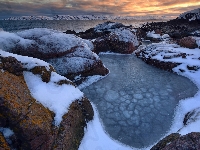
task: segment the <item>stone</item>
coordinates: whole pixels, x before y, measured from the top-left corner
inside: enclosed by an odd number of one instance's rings
[[[196,150],[200,149],[200,133],[198,132],[192,132],[188,134],[187,134],[175,139],[176,140],[171,141],[171,143],[170,143],[163,148],[162,150]]]
[[[189,37],[185,37],[179,40],[179,44],[181,47],[185,47],[191,49],[199,48],[198,47],[198,46],[195,39],[193,39],[190,35]]]
[[[149,150],[161,150],[162,149],[167,145],[180,137],[180,134],[176,133],[173,133],[167,136],[161,140],[155,145]]]
[[[185,125],[187,125],[198,120],[199,120],[200,112],[200,108],[197,108],[187,113],[184,118],[183,123]]]
[[[78,85],[85,81],[88,76],[99,75],[103,76],[107,75],[109,71],[105,67],[100,59],[96,54],[92,52],[94,46],[91,41],[82,39],[74,35],[70,34],[65,34],[61,32],[55,30],[47,29],[42,29],[38,28],[36,29],[32,29],[19,32],[16,35],[17,38],[25,40],[22,45],[22,42],[14,43],[12,36],[7,42],[13,43],[2,48],[5,51],[20,55],[32,57],[40,59],[45,61],[51,64],[59,74],[68,78],[74,81]],[[43,73],[39,72],[42,76],[43,81],[48,82],[50,72],[46,71]],[[10,69],[9,64],[5,63],[4,68]],[[80,75],[80,79],[76,81],[75,77]],[[4,40],[0,42],[0,45],[4,43]],[[45,70],[45,68],[40,68],[41,71]],[[39,71],[37,66],[37,72]],[[17,69],[17,64],[15,71]],[[10,70],[11,71],[14,69]]]
[[[119,41],[119,36],[115,34],[110,34],[105,36],[104,36],[96,39],[93,43],[94,43],[94,49],[93,51],[98,54],[98,53],[102,52],[106,52],[108,51],[116,53],[129,54],[133,53],[134,49],[135,51],[137,46],[135,44],[134,46],[132,42]]]
[[[22,75],[24,70],[25,70],[23,67],[22,63],[15,58],[10,56],[8,57],[2,57],[0,58],[2,63],[2,69],[7,70],[9,72],[19,76],[20,75]]]
[[[32,69],[30,70],[33,74],[37,74],[41,75],[42,81],[48,83],[50,80],[51,76],[51,72],[54,72],[52,71],[56,72],[55,71],[53,67],[50,65],[50,69],[48,69],[44,66],[36,66]]]
[[[35,149],[40,150],[47,149],[65,149],[76,150],[79,146],[84,134],[84,130],[87,122],[93,119],[94,112],[92,107],[88,99],[84,97],[80,100],[76,100],[70,105],[68,113],[64,115],[60,126],[54,126],[54,118],[55,114],[33,99],[27,86],[22,76],[16,76],[6,71],[4,72],[0,72],[0,84],[3,86],[0,90],[0,124],[4,126],[8,127],[14,131],[16,137],[14,138],[15,140],[14,148],[21,149],[28,149],[32,150]],[[61,83],[64,84],[69,84],[67,83]]]
[[[10,146],[9,146],[2,133],[0,131],[0,150],[10,150]]]

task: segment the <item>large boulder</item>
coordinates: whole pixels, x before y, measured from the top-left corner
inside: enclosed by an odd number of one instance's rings
[[[161,150],[159,149],[166,150],[196,150],[200,149],[200,133],[196,132],[192,132],[186,135],[181,136],[180,134],[176,133],[171,134],[160,141],[156,145],[151,148],[151,150]]]
[[[18,32],[16,34],[1,31],[0,37],[4,37],[0,39],[0,48],[6,51],[25,56],[33,57],[41,59],[52,64],[55,69],[58,73],[71,79],[75,81],[76,76],[79,76],[83,80],[86,76],[99,75],[105,76],[104,75],[108,74],[108,69],[104,67],[104,66],[100,59],[96,54],[92,52],[94,46],[91,41],[85,40],[78,37],[74,35],[69,34],[65,34],[61,32],[55,30],[37,28]]]
[[[126,26],[120,23],[110,22],[109,21],[102,24],[100,24],[95,27],[85,31],[86,32],[77,33],[76,35],[80,37],[85,39],[89,39],[93,42],[94,46],[94,48],[93,52],[97,53],[97,54],[101,52],[112,52],[117,53],[128,54],[133,53],[134,49],[135,51],[139,44],[136,34],[131,27],[126,27]]]
[[[191,132],[193,133],[190,133],[186,135],[184,135],[175,140],[170,143],[165,147],[164,146],[163,150],[181,150],[185,149],[190,150],[196,150],[200,149],[200,133],[196,132]]]
[[[198,46],[195,39],[190,36],[189,37],[185,37],[179,40],[179,44],[181,47],[190,48],[188,49],[193,49],[198,48]]]
[[[74,150],[78,149],[80,143],[83,137],[84,133],[84,129],[86,126],[88,121],[92,120],[94,114],[93,109],[88,99],[84,97],[78,100],[74,100],[71,104],[67,113],[63,115],[62,120],[59,126],[54,125],[55,120],[54,119],[55,114],[47,108],[33,98],[30,92],[22,75],[15,75],[12,70],[2,68],[0,72],[0,124],[3,127],[8,127],[12,129],[17,139],[17,149],[34,149],[40,150],[47,149],[67,149]],[[9,58],[5,57],[4,59],[8,59],[14,60],[22,66],[24,70],[30,71],[34,71],[30,67],[34,68],[32,64],[25,64],[15,60],[14,58],[10,57]],[[63,80],[55,83],[61,86],[65,84],[72,86],[74,85],[69,81]],[[36,73],[42,77],[42,72],[36,70]],[[5,62],[4,62],[1,57],[0,63],[3,67]],[[37,64],[40,64],[39,60],[36,60]],[[53,69],[48,71],[54,71]],[[24,56],[24,61],[26,61]],[[15,65],[15,63],[12,64]]]

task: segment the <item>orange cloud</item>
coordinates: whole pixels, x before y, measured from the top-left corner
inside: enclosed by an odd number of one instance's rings
[[[101,14],[122,15],[126,16],[157,15],[168,15],[177,16],[185,11],[186,11],[200,7],[200,3],[199,0],[167,0],[163,1],[157,0],[42,0],[44,1],[38,0],[33,0],[30,2],[23,0],[0,0],[0,14],[6,14],[11,10],[13,14],[17,14],[14,12],[20,12],[20,14],[27,14],[26,12],[40,15],[47,15],[45,14],[52,15],[59,14],[70,15],[93,14]]]

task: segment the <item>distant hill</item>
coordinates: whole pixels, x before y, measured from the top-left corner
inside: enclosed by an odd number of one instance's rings
[[[200,20],[200,8],[199,8],[197,9],[196,9],[182,13],[177,19],[185,19],[190,21],[195,20]]]
[[[3,20],[155,20],[166,19],[166,17],[164,16],[137,16],[133,17],[125,16],[117,16],[101,15],[80,15],[76,16],[64,15],[56,15],[52,17],[42,16],[28,16],[14,17],[10,17],[6,19]]]

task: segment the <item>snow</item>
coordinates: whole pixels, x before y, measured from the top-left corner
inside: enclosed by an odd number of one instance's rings
[[[66,15],[56,15],[52,17],[44,16],[28,16],[14,17],[10,17],[4,20],[153,20],[151,19],[158,20],[163,20],[167,19],[167,16],[121,16],[105,15],[80,15],[76,16]]]
[[[21,37],[25,39],[34,40],[36,45],[40,51],[44,53],[55,52],[55,51],[60,52],[64,52],[76,46],[83,46],[89,49],[92,50],[92,45],[90,41],[84,40],[72,34],[67,34],[63,33],[60,31],[44,28],[36,28],[32,29],[18,32],[16,34]],[[86,41],[87,43],[85,43]],[[88,43],[88,45],[86,44]],[[89,47],[87,46],[89,45]]]
[[[183,13],[179,15],[178,19],[186,19],[186,17],[189,13],[190,14],[190,18],[189,21],[196,20],[196,19],[199,20],[200,18],[200,8],[196,8],[198,9],[191,10]]]
[[[83,93],[77,88],[71,85],[65,85],[67,84],[59,85],[55,83],[61,80],[66,80],[71,81],[66,78],[60,75],[55,72],[52,72],[51,75],[50,81],[47,83],[42,81],[41,77],[39,75],[35,75],[30,72],[24,72],[24,77],[28,87],[33,97],[44,106],[48,108],[55,113],[55,118],[54,118],[56,126],[57,125],[59,125],[62,120],[62,116],[69,111],[68,110],[68,109],[70,105],[73,101],[81,99],[83,97]],[[34,58],[25,56],[21,56],[16,54],[14,54],[0,50],[0,56],[5,57],[11,56],[16,58],[17,60],[22,62],[23,63],[25,68],[31,69],[35,66],[44,66],[48,69],[49,68],[49,64],[44,61]]]
[[[110,137],[109,136],[105,131],[103,127],[97,111],[94,105],[95,104],[92,104],[94,111],[94,119],[87,124],[87,128],[85,128],[85,132],[84,139],[83,137],[80,147],[79,145],[79,150],[98,150],[96,149],[103,150],[134,150],[130,147],[122,144],[117,141],[116,141]]]
[[[50,69],[49,64],[46,62],[42,60],[35,58],[26,56],[22,56],[20,55],[14,54],[7,52],[4,51],[0,49],[0,56],[5,57],[11,56],[14,57],[23,64],[23,67],[28,69],[29,70],[35,67],[36,66],[44,66],[48,69]]]
[[[16,34],[3,31],[0,31],[0,49],[7,50],[14,48],[16,45],[17,44],[23,45],[23,47],[27,47],[34,43],[34,41],[27,39],[23,39],[25,38],[20,37],[17,35]]]
[[[108,75],[104,76],[99,75],[95,75],[93,76],[88,76],[86,80],[87,81],[85,81],[79,85],[77,87],[81,90],[90,85],[93,83],[94,83],[106,77]]]
[[[0,127],[0,132],[2,132],[5,138],[8,138],[14,134],[14,133],[11,129],[7,128]]]
[[[137,41],[137,36],[130,31],[131,30],[125,29],[115,29],[113,33],[117,35],[118,35],[119,39],[119,41],[130,42],[132,42],[134,46],[138,46],[139,44],[138,39]]]
[[[161,38],[160,34],[155,34],[155,31],[150,31],[147,33],[147,37],[152,37],[153,38],[160,39]]]
[[[60,79],[64,79],[64,77],[62,77],[56,73],[54,72],[52,72],[50,82],[46,83],[42,81],[42,79],[37,75],[32,74],[34,73],[28,72],[24,72],[24,77],[30,91],[33,97],[44,106],[55,113],[55,119],[54,117],[55,122],[55,126],[56,124],[58,126],[62,120],[62,116],[69,111],[68,110],[68,109],[70,105],[73,101],[81,99],[83,97],[83,93],[77,88],[73,87],[75,86],[63,84],[64,85],[58,85],[54,82],[57,81]]]
[[[173,119],[172,125],[167,135],[171,133],[174,133],[178,131],[181,135],[185,135],[191,132],[200,132],[200,114],[199,114],[195,116],[194,114],[195,120],[193,121],[189,121],[187,125],[184,125],[183,122],[185,115],[189,112],[200,108],[200,77],[200,69],[194,71],[196,70],[188,70],[187,66],[195,66],[198,68],[200,68],[200,50],[199,48],[193,49],[183,48],[176,44],[168,44],[164,42],[160,42],[162,43],[154,43],[147,46],[142,50],[146,51],[144,56],[147,58],[149,57],[153,59],[156,59],[161,61],[170,62],[174,62],[181,63],[181,65],[179,65],[173,69],[173,71],[180,75],[184,76],[188,78],[197,85],[198,89],[199,89],[195,96],[190,98],[184,99],[180,101],[175,111],[174,121]],[[174,57],[167,59],[163,59],[165,55],[166,56],[173,56],[181,53],[185,53],[186,54],[186,58],[182,58],[181,56]],[[193,120],[192,117],[189,119]],[[184,72],[182,71],[180,70],[184,70]]]
[[[154,31],[151,31],[147,32],[147,37],[149,37],[157,39],[168,39],[170,36],[167,34],[162,35],[154,33],[156,32]]]

